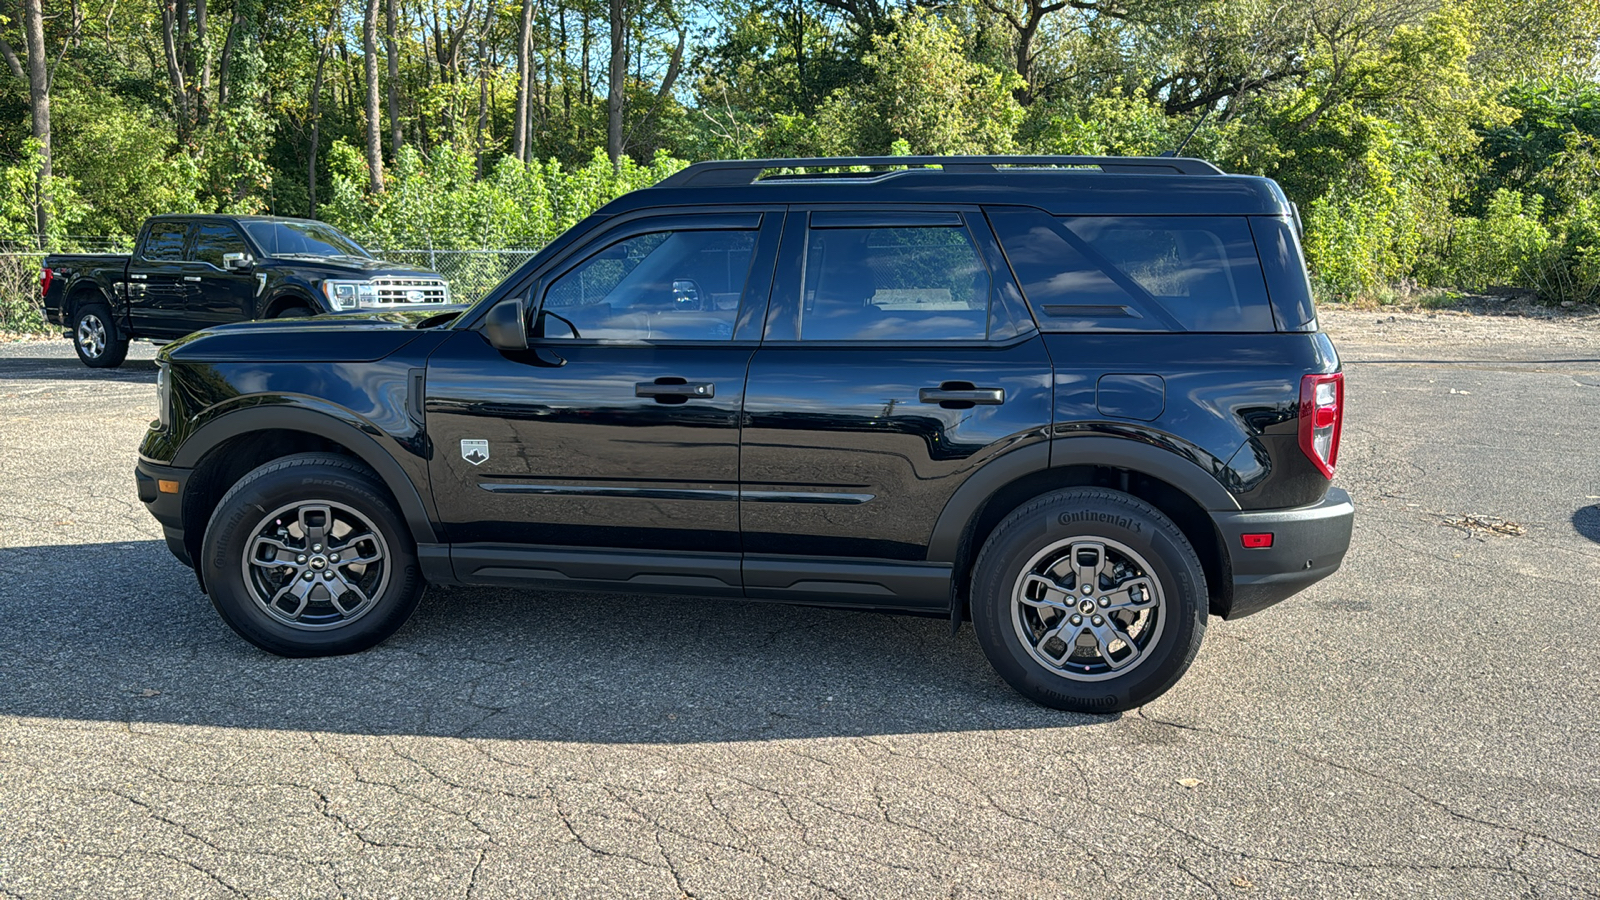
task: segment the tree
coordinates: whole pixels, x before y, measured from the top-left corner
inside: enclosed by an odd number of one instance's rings
[[[380,90],[378,74],[377,25],[379,0],[366,0],[363,28],[363,38],[366,132],[366,153],[369,170],[369,190],[376,194],[384,191],[384,185],[381,140]]]
[[[51,150],[50,79],[43,26],[42,0],[24,0],[24,20],[28,65],[28,86],[33,138],[38,142],[38,200],[36,206],[38,232],[41,238],[50,231],[50,199],[48,187],[52,177]]]

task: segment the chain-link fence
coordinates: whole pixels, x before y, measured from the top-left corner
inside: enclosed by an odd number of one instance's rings
[[[469,303],[478,300],[539,251],[532,249],[473,250],[438,250],[425,249],[371,251],[385,260],[406,264],[438,273],[451,284],[452,302]]]

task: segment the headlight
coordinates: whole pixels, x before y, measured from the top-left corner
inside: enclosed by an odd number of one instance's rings
[[[172,413],[170,367],[166,364],[158,362],[158,373],[156,381],[156,386],[158,409],[158,421],[163,429],[169,428],[171,424]]]
[[[322,284],[322,289],[333,310],[349,310],[376,305],[378,295],[376,285],[370,281],[325,280]]]

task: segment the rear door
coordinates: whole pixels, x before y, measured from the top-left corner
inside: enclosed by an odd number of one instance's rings
[[[746,389],[740,504],[748,595],[775,598],[828,594],[844,601],[896,607],[947,609],[949,567],[926,560],[934,523],[957,488],[980,466],[1003,452],[1044,439],[1050,420],[1050,361],[980,213],[954,206],[945,209],[877,210],[818,208],[795,210],[788,218],[763,344],[752,362]]]
[[[184,256],[190,227],[190,222],[178,220],[154,220],[148,226],[144,236],[129,263],[127,288],[130,318],[134,333],[140,336],[175,337],[190,333],[200,326],[191,327],[187,307],[187,284],[183,279]]]
[[[740,418],[746,369],[757,344],[782,216],[774,211],[723,215],[657,217],[620,224],[593,240],[530,284],[527,297],[546,314],[534,320],[528,351],[499,352],[477,331],[459,331],[430,357],[426,377],[426,420],[436,447],[429,472],[459,578],[476,583],[543,581],[634,590],[659,589],[740,594],[738,502]]]
[[[253,274],[228,271],[223,264],[225,254],[235,253],[254,255],[243,237],[232,224],[225,222],[197,222],[194,228],[183,268],[182,278],[186,289],[186,307],[195,328],[253,319],[256,295],[262,285]]]

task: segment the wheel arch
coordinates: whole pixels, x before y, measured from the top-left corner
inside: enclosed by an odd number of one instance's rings
[[[64,288],[62,316],[63,321],[70,323],[77,313],[81,305],[90,302],[100,302],[106,305],[112,316],[113,324],[120,326],[118,311],[112,298],[99,283],[89,278],[80,278]]]
[[[184,442],[171,464],[193,470],[184,493],[182,512],[185,540],[192,558],[197,560],[206,525],[225,492],[249,471],[272,460],[297,453],[315,451],[338,453],[359,460],[375,473],[387,489],[418,545],[438,543],[426,505],[415,484],[393,457],[375,438],[363,432],[357,425],[316,410],[290,407],[257,407],[224,414],[200,428]]]
[[[282,310],[294,307],[304,307],[310,309],[314,315],[324,311],[313,296],[297,288],[289,287],[281,290],[265,299],[260,308],[260,315],[256,318],[265,319],[273,318]]]
[[[952,617],[965,617],[973,564],[986,539],[1007,515],[1036,496],[1063,488],[1085,486],[1109,487],[1145,500],[1172,519],[1187,537],[1200,558],[1207,580],[1211,612],[1219,615],[1232,604],[1231,561],[1209,510],[1238,510],[1237,500],[1218,481],[1197,465],[1160,448],[1125,439],[1098,437],[1077,437],[1030,445],[1003,455],[983,466],[958,489],[938,518],[929,545],[928,560],[952,564]]]

